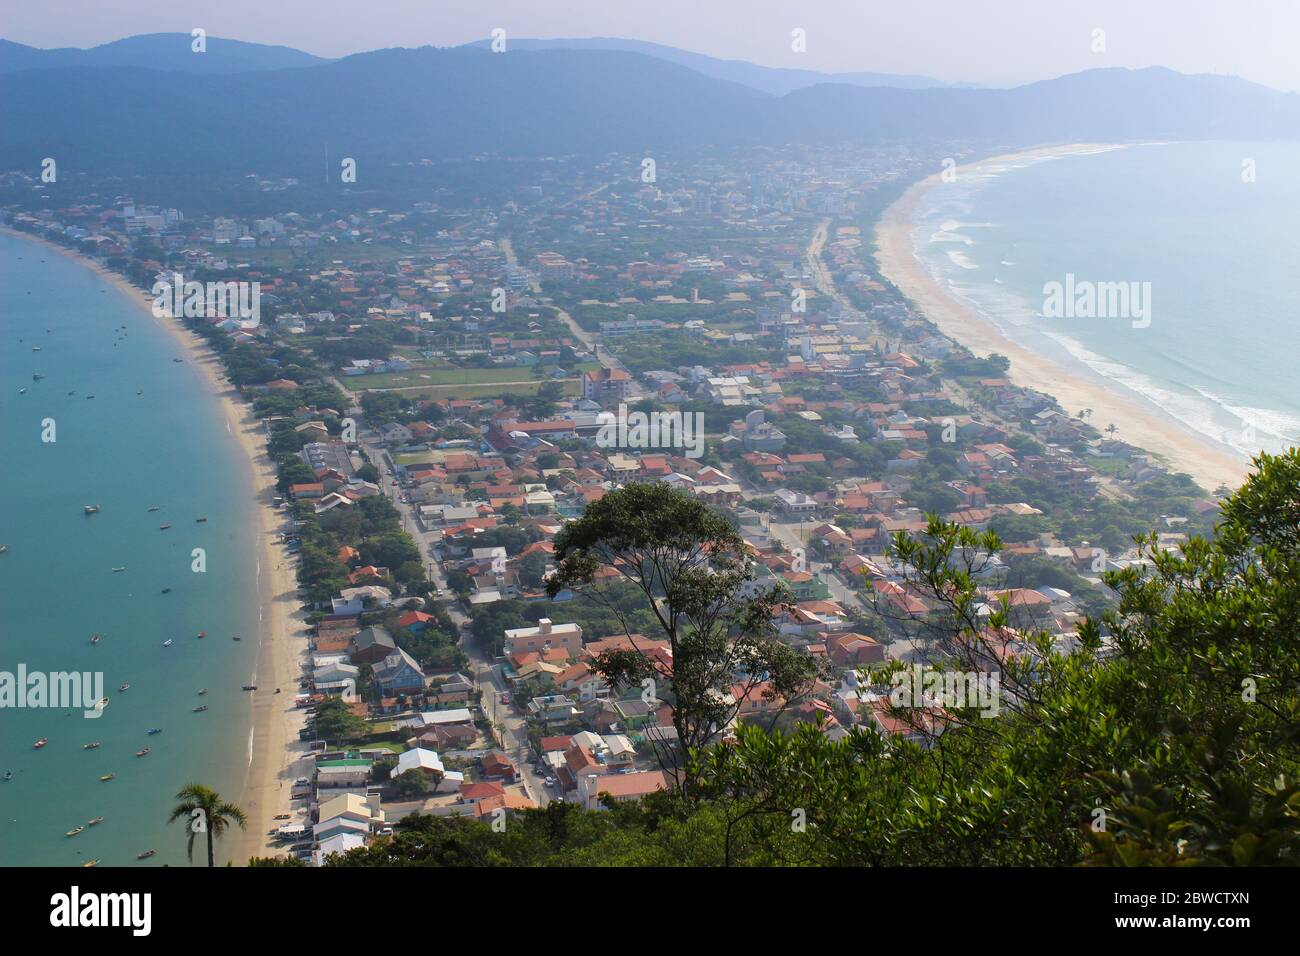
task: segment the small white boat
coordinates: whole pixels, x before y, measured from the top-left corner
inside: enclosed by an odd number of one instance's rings
[[[174,639],[168,639],[163,642],[162,647],[171,647],[174,643]]]
[[[87,515],[99,512],[101,510],[99,505],[86,505],[83,507],[84,513]]]

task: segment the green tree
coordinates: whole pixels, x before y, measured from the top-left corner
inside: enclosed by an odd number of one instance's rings
[[[196,835],[206,833],[207,853],[207,866],[215,867],[214,841],[223,835],[232,824],[236,824],[242,829],[246,827],[247,817],[243,810],[235,805],[224,801],[216,791],[200,783],[188,783],[177,793],[176,798],[179,802],[173,809],[168,822],[184,820],[187,826],[187,857],[192,863],[193,849]]]
[[[598,657],[592,668],[614,686],[650,688],[654,699],[669,702],[678,742],[672,747],[655,746],[658,760],[683,792],[690,793],[694,773],[688,755],[711,745],[736,717],[746,696],[761,685],[763,695],[784,705],[806,693],[818,671],[814,661],[777,639],[772,618],[786,601],[782,588],[756,589],[745,541],[726,519],[691,496],[661,484],[634,483],[590,504],[581,518],[566,525],[555,539],[556,570],[546,584],[551,597],[570,588],[623,614],[608,597],[608,588],[598,582],[607,569],[639,590],[673,653],[670,663],[641,653],[639,649],[610,651]],[[633,632],[624,624],[624,634],[630,638]]]

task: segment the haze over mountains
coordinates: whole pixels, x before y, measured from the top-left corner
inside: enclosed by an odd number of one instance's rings
[[[477,46],[382,50],[306,65],[299,51],[209,38],[209,54],[191,53],[187,34],[135,38],[82,52],[115,61],[146,50],[151,65],[87,65],[67,51],[35,51],[70,58],[72,66],[14,69],[16,43],[0,48],[0,152],[9,168],[36,168],[44,156],[60,157],[61,169],[116,173],[188,170],[199,176],[217,170],[320,177],[324,152],[356,158],[365,175],[390,162],[481,154],[532,155],[740,147],[792,143],[937,143],[955,140],[1000,147],[1067,141],[1119,141],[1137,139],[1292,138],[1300,131],[1300,98],[1231,77],[1180,74],[1164,69],[1089,71],[1011,89],[905,88],[823,83],[774,94],[639,52],[603,49],[519,49],[497,55]],[[199,62],[219,51],[225,59],[220,69],[161,73],[167,64]],[[180,51],[163,56],[154,47],[167,42]]]
[[[40,49],[0,38],[0,74],[26,69],[42,69],[81,66],[135,66],[158,70],[198,73],[228,73],[299,67],[327,63],[327,59],[285,46],[276,46],[208,36],[206,52],[201,56],[192,52],[190,34],[159,33],[131,36],[88,49],[74,48]]]

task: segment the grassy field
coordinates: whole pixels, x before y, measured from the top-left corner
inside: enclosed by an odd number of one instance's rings
[[[404,397],[414,399],[421,398],[452,399],[490,398],[508,394],[536,396],[543,382],[539,380],[535,382],[526,382],[518,384],[457,384],[430,386],[402,387],[399,393]],[[564,397],[572,397],[580,394],[580,381],[576,379],[559,380]],[[359,394],[367,390],[358,388],[353,394]]]
[[[529,382],[534,379],[533,367],[485,368],[459,368],[443,365],[416,366],[407,372],[381,374],[364,376],[363,390],[427,386],[490,384],[504,382]]]

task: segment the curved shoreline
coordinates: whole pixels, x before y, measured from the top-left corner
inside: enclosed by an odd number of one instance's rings
[[[914,215],[921,198],[942,180],[938,172],[912,185],[880,216],[875,234],[877,264],[881,273],[941,332],[981,357],[998,352],[1012,361],[1007,377],[1015,384],[1054,396],[1068,415],[1090,407],[1098,421],[1116,424],[1121,439],[1164,460],[1174,470],[1187,473],[1208,492],[1223,484],[1235,488],[1245,477],[1251,466],[1157,409],[1144,407],[1141,400],[1116,393],[1115,387],[1096,382],[1006,336],[977,311],[945,290],[920,262],[913,249]],[[956,169],[958,173],[1026,159],[1047,159],[1124,148],[1117,144],[1077,144],[1038,148],[992,157]]]
[[[248,814],[247,830],[235,829],[225,841],[216,845],[216,854],[236,865],[245,865],[249,857],[270,852],[269,834],[277,814],[290,812],[291,782],[303,773],[297,765],[307,750],[297,739],[304,720],[293,705],[301,661],[308,652],[306,621],[297,599],[297,582],[292,561],[276,540],[285,520],[275,505],[277,473],[265,447],[263,425],[224,374],[221,362],[202,338],[175,320],[155,316],[150,295],[93,259],[43,237],[0,225],[1,233],[32,242],[86,266],[136,304],[165,332],[199,372],[208,392],[217,404],[228,431],[242,450],[253,500],[256,580],[259,624],[257,663],[250,681],[260,687],[253,697],[250,751],[236,803]],[[176,781],[177,791],[186,781]]]

